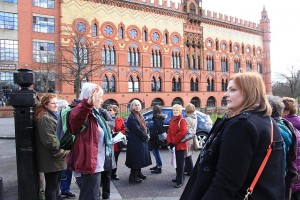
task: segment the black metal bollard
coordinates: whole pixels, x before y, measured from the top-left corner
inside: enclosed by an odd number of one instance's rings
[[[39,182],[37,165],[36,160],[34,140],[34,122],[33,118],[35,101],[35,92],[28,88],[34,83],[34,75],[31,70],[25,69],[19,69],[17,73],[14,73],[14,83],[19,85],[22,88],[18,91],[11,93],[10,98],[10,103],[14,108],[15,131],[16,151],[17,166],[18,188],[18,199],[21,200],[34,199],[38,199],[39,193]]]
[[[2,177],[0,177],[0,200],[3,200],[3,184]]]

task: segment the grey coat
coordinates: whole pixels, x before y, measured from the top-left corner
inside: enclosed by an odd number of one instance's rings
[[[66,169],[67,167],[65,159],[67,151],[59,148],[59,144],[57,140],[56,133],[56,128],[57,120],[52,116],[48,113],[45,113],[40,120],[36,122],[35,127],[35,142],[37,159],[38,167],[38,171],[46,173],[60,171]]]

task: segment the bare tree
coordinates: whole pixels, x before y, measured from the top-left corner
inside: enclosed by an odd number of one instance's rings
[[[101,51],[99,51],[98,44],[90,38],[85,37],[83,30],[78,29],[74,32],[68,27],[64,25],[62,32],[62,36],[67,43],[63,43],[59,48],[59,57],[61,70],[58,74],[61,81],[74,85],[77,99],[79,96],[81,85],[82,82],[89,81],[89,79],[93,77],[95,71],[99,70],[101,63]]]
[[[42,92],[46,93],[53,90],[55,87],[55,81],[57,74],[58,67],[54,54],[48,51],[42,51],[44,52],[39,52],[34,58],[36,63],[34,72],[35,74],[35,82],[34,86],[36,91]]]
[[[300,95],[300,70],[293,66],[289,69],[288,68],[288,73],[277,73],[278,79],[281,81],[277,81],[273,86],[273,92],[275,95],[284,96],[289,96],[295,98]],[[282,93],[284,94],[279,94]]]

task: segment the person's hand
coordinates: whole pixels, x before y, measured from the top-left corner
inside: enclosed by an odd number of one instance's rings
[[[173,143],[169,143],[170,150],[171,149],[175,146]]]
[[[97,94],[99,90],[100,89],[96,88],[95,89],[94,88],[90,97],[89,96],[87,103],[91,105],[94,105],[94,101],[95,103],[97,100]]]

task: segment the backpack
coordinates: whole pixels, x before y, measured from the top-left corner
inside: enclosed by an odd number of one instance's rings
[[[67,106],[60,111],[57,121],[56,136],[57,134],[58,142],[59,144],[61,149],[67,150],[71,150],[75,142],[76,138],[77,135],[85,129],[88,124],[88,121],[90,120],[86,120],[86,121],[82,127],[81,130],[76,133],[72,133],[72,132],[69,125],[69,116],[72,109],[72,107],[71,106]]]

